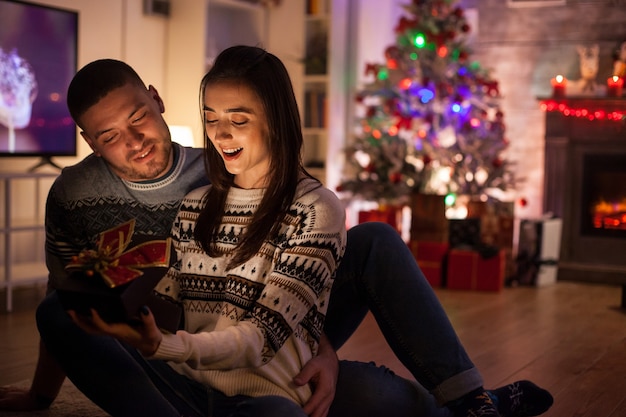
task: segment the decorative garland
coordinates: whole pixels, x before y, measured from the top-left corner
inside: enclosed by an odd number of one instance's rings
[[[607,111],[600,109],[593,110],[586,107],[577,107],[569,105],[560,100],[542,100],[540,106],[543,111],[554,112],[559,111],[563,116],[570,117],[583,118],[592,121],[597,120],[618,121],[626,121],[626,111],[622,110],[615,110]]]

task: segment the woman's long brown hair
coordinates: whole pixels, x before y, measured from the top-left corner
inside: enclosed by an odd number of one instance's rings
[[[229,265],[231,267],[241,264],[257,253],[265,240],[274,238],[287,211],[294,199],[298,183],[303,176],[311,177],[303,167],[301,155],[303,140],[300,116],[292,84],[285,66],[277,57],[261,48],[249,46],[233,46],[220,53],[212,67],[201,82],[200,95],[201,109],[204,101],[204,92],[213,85],[224,82],[246,86],[252,90],[262,102],[267,119],[268,130],[267,145],[271,156],[268,185],[263,198],[244,234],[240,237],[235,251]],[[205,132],[205,167],[212,186],[205,197],[207,203],[199,216],[193,236],[209,256],[216,257],[224,255],[212,243],[219,234],[226,200],[229,190],[234,184],[234,176],[227,171],[221,157],[215,149]]]

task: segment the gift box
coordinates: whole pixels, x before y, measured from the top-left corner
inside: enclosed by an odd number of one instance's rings
[[[514,202],[499,201],[495,200],[487,201],[483,201],[470,199],[467,204],[467,217],[474,218],[481,218],[485,216],[508,217],[514,217],[514,210],[515,206]]]
[[[422,241],[427,241],[443,243],[448,243],[449,222],[445,214],[446,207],[445,204],[445,196],[441,195],[415,193],[411,195],[411,201],[410,205],[411,211],[411,230],[410,232],[411,240]]]
[[[468,247],[477,247],[481,242],[481,219],[477,218],[467,218],[463,219],[449,219],[449,244],[451,248]]]
[[[545,219],[521,219],[520,224],[520,230],[518,246],[518,254],[516,259],[517,271],[513,280],[517,283],[525,285],[545,286],[553,284],[557,281],[558,263],[560,252],[562,225],[562,219],[556,218],[547,218]]]
[[[374,210],[359,211],[358,220],[359,224],[367,222],[380,222],[387,223],[400,233],[402,228],[402,207],[394,206],[387,206]]]
[[[445,261],[449,248],[449,244],[445,243],[422,241],[417,241],[411,240],[409,244],[411,251],[417,262],[421,270],[432,287],[443,287],[445,275],[444,273]]]
[[[515,220],[514,217],[514,202],[490,201],[484,202],[480,201],[470,200],[467,206],[468,212],[467,217],[470,218],[480,219],[480,242],[486,245],[511,250],[513,249],[513,241]]]
[[[178,327],[182,313],[180,307],[156,296],[153,289],[167,271],[169,264],[171,243],[170,239],[158,240],[148,240],[136,237],[133,241],[134,220],[101,233],[97,250],[84,250],[67,265],[68,277],[57,288],[59,299],[66,310],[74,310],[80,314],[88,314],[93,307],[106,322],[131,322],[136,319],[142,306],[147,305],[152,311],[158,326],[168,331],[175,331]]]
[[[487,291],[499,291],[503,288],[505,273],[505,250],[495,250],[488,253],[483,253],[473,250],[451,249],[448,254],[446,287],[450,289]]]
[[[513,216],[492,216],[488,215],[480,218],[480,241],[484,244],[498,247],[504,249],[512,250],[513,248],[514,227],[515,221]]]
[[[515,206],[514,202],[496,201],[484,201],[470,200],[467,205],[468,212],[467,214],[468,218],[475,218],[480,220],[480,244],[484,246],[498,248],[505,251],[505,277],[510,277],[514,275],[516,270],[516,264],[513,257],[515,224],[514,210]]]

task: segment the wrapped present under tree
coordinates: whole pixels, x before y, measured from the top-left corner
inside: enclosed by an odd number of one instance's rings
[[[448,243],[449,223],[445,213],[446,208],[445,201],[445,196],[433,194],[413,193],[410,200],[411,218],[411,240],[422,241],[429,241],[443,243]]]
[[[419,241],[411,240],[409,244],[411,251],[424,275],[433,288],[445,286],[445,260],[450,246],[446,243],[423,241]]]
[[[359,224],[367,222],[380,222],[387,223],[400,233],[402,232],[402,206],[382,206],[377,209],[359,211],[358,216],[358,222]]]
[[[446,287],[450,289],[467,290],[492,291],[499,291],[503,288],[505,276],[505,253],[502,249],[489,253],[482,253],[478,251],[472,250],[451,249],[448,255]]]

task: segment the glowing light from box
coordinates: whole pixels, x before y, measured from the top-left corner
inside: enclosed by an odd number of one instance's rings
[[[170,125],[169,128],[172,140],[173,141],[185,147],[194,147],[194,138],[192,130],[189,126],[175,125]]]

